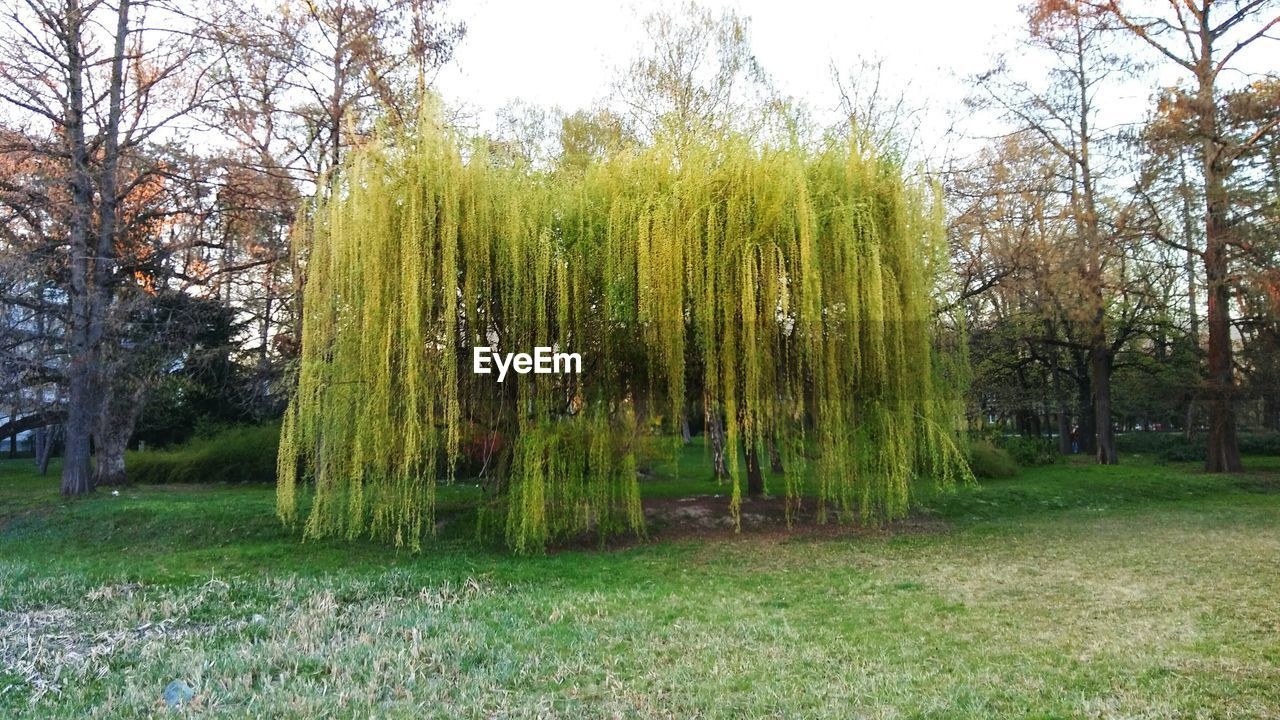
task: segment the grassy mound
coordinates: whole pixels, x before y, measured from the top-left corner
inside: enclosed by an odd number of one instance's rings
[[[148,484],[242,482],[275,483],[276,455],[279,442],[279,426],[275,424],[257,426],[237,426],[224,429],[212,435],[195,438],[176,448],[168,450],[130,452],[126,459],[128,477],[133,482]]]
[[[989,441],[977,440],[971,444],[969,461],[971,469],[975,477],[982,479],[1002,479],[1014,477],[1019,474],[1019,466],[1007,450],[997,447]]]

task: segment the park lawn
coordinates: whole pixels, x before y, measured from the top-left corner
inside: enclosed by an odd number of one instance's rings
[[[29,460],[0,463],[0,718],[168,716],[161,693],[176,678],[196,688],[189,714],[236,717],[1088,717],[1280,718],[1280,458],[1250,458],[1246,475],[1206,476],[1192,467],[1127,458],[1118,468],[1064,464],[1025,471],[1022,476],[924,498],[920,518],[899,527],[841,535],[779,532],[664,540],[605,551],[573,550],[520,559],[447,533],[417,556],[364,543],[302,543],[275,522],[271,487],[226,485],[138,486],[69,503],[56,498],[56,478],[34,478]],[[653,496],[724,491],[691,470],[681,478],[659,468],[644,487]],[[442,488],[443,513],[474,498],[473,488]]]

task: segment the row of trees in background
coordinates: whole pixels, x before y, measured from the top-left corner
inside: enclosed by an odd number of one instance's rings
[[[959,283],[937,288],[944,305],[964,308],[974,370],[972,419],[975,428],[991,423],[1027,434],[1057,435],[1060,452],[1070,452],[1072,437],[1101,463],[1117,463],[1116,429],[1175,429],[1203,437],[1209,470],[1238,470],[1237,423],[1280,429],[1280,376],[1277,372],[1278,260],[1276,166],[1280,81],[1264,58],[1276,48],[1280,9],[1274,1],[1156,0],[1144,4],[1070,0],[1042,0],[1028,5],[1018,63],[1001,63],[970,80],[970,112],[1001,132],[974,150],[973,137],[926,147],[921,129],[926,108],[885,78],[880,60],[832,73],[838,122],[824,127],[807,108],[781,94],[752,55],[744,19],[700,11],[650,17],[647,38],[653,50],[626,68],[610,107],[564,116],[521,104],[508,108],[494,140],[518,162],[546,163],[558,153],[644,142],[658,131],[696,133],[735,122],[747,133],[811,143],[823,134],[850,132],[861,142],[922,164],[946,185],[952,260]],[[1157,88],[1147,77],[1171,69],[1171,85]]]
[[[1209,469],[1238,469],[1237,424],[1280,425],[1280,345],[1277,219],[1280,82],[1261,57],[1274,48],[1279,14],[1274,0],[1156,0],[1143,4],[1090,0],[1039,0],[1028,8],[1024,55],[1052,68],[1048,73],[1001,65],[972,80],[973,113],[1007,129],[975,149],[970,138],[943,151],[921,145],[923,108],[890,87],[876,62],[832,73],[835,108],[810,109],[779,92],[751,50],[748,19],[689,5],[646,18],[647,46],[619,75],[608,102],[572,113],[514,102],[484,140],[495,165],[583,167],[624,147],[688,143],[729,130],[772,142],[808,145],[841,133],[935,172],[946,186],[951,260],[958,282],[937,288],[939,305],[964,311],[974,373],[971,417],[975,426],[995,420],[1029,434],[1057,432],[1064,452],[1073,433],[1100,462],[1116,462],[1113,428],[1160,426],[1205,433]],[[162,0],[21,0],[6,11],[0,45],[0,369],[1,437],[32,428],[65,444],[63,491],[74,495],[123,478],[123,450],[130,437],[160,444],[179,439],[198,422],[267,419],[282,411],[300,341],[298,290],[307,279],[309,198],[327,193],[349,149],[365,142],[379,122],[400,126],[414,117],[436,69],[448,62],[464,28],[441,18],[441,0],[306,0],[267,10],[253,4]],[[1134,90],[1154,97],[1141,123],[1115,112],[1117,98]],[[1156,68],[1178,73],[1174,85],[1156,88],[1146,77]]]
[[[1275,2],[1154,2],[1137,11],[1129,3],[1044,0],[1029,8],[1024,57],[1042,58],[1051,69],[1047,77],[1029,78],[1003,65],[975,79],[975,106],[997,112],[1012,130],[954,172],[950,181],[955,255],[966,289],[979,397],[983,413],[1010,418],[1023,433],[1044,432],[1051,417],[1064,444],[1074,431],[1103,464],[1117,461],[1113,432],[1116,425],[1180,427],[1192,435],[1205,420],[1208,470],[1238,470],[1237,416],[1275,430],[1280,377],[1275,374],[1277,291],[1277,137],[1280,133],[1280,78],[1272,74],[1244,74],[1238,63],[1259,45],[1273,51],[1279,14]],[[1162,89],[1144,123],[1135,123],[1113,111],[1128,85],[1163,62],[1183,73],[1177,84]]]

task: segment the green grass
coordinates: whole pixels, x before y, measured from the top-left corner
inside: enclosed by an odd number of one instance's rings
[[[138,486],[69,503],[56,497],[57,477],[35,478],[29,460],[0,464],[0,718],[171,716],[159,698],[169,681],[182,678],[198,690],[190,715],[229,717],[481,717],[1261,718],[1280,715],[1280,458],[1250,458],[1244,476],[1207,476],[1192,467],[1129,458],[1121,467],[1056,464],[925,500],[924,520],[897,531],[829,537],[762,535],[645,544],[607,552],[567,551],[524,560],[447,536],[416,556],[364,543],[301,543],[274,521],[272,488],[259,485]],[[679,467],[653,462],[643,488],[650,497],[722,491],[682,454]],[[443,490],[442,505],[457,508],[475,497],[466,487]]]

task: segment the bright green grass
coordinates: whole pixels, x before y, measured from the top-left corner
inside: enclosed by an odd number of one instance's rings
[[[274,521],[272,489],[258,486],[153,486],[66,503],[56,497],[56,478],[33,478],[28,461],[0,464],[0,718],[171,716],[158,701],[167,682],[180,677],[198,688],[192,715],[243,717],[950,717],[1280,718],[1280,459],[1250,458],[1250,474],[1208,477],[1187,466],[1145,464],[1140,457],[1115,468],[1060,464],[925,501],[930,530],[815,539],[768,536],[648,544],[610,552],[567,552],[520,560],[462,539],[443,539],[418,557],[366,544],[300,543]],[[721,491],[696,463],[680,463],[683,479],[655,462],[645,492],[655,496]],[[443,489],[446,509],[474,499],[472,488]]]

